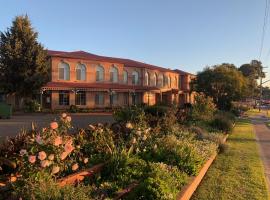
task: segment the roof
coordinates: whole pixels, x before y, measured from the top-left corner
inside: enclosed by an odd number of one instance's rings
[[[177,69],[174,70],[174,71],[180,74],[184,74],[185,76],[185,74],[195,76],[197,75],[187,72]]]
[[[102,61],[115,63],[119,63],[123,64],[127,67],[147,68],[148,69],[157,70],[165,72],[169,72],[178,73],[180,73],[175,70],[173,70],[166,68],[157,66],[141,62],[129,59],[119,58],[103,56],[98,55],[89,53],[84,51],[77,51],[69,52],[61,51],[47,50],[48,55],[54,57],[74,58],[84,59],[89,60]],[[185,72],[184,73],[188,74],[190,73]]]
[[[42,88],[70,88],[75,89],[79,88],[96,89],[96,88],[101,89],[118,89],[135,90],[159,90],[159,88],[155,87],[147,86],[135,85],[131,85],[112,83],[90,83],[72,82],[49,82]]]

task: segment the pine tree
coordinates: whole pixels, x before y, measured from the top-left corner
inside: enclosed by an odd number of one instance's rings
[[[19,96],[23,98],[31,98],[35,94],[39,92],[41,86],[43,86],[49,79],[49,66],[47,62],[47,56],[46,52],[41,44],[37,42],[38,34],[32,27],[31,23],[27,15],[25,16],[17,16],[13,22],[11,27],[5,32],[1,32],[0,37],[0,87],[3,92],[7,94],[14,93]]]

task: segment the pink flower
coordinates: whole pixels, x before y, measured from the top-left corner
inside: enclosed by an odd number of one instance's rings
[[[71,116],[67,116],[66,118],[67,122],[71,122]]]
[[[42,160],[41,163],[41,167],[45,168],[46,167],[50,165],[50,161],[46,160]]]
[[[56,122],[51,122],[50,124],[50,128],[54,130],[58,128],[58,123]]]
[[[53,159],[54,161],[54,154],[50,154],[48,157],[48,159],[52,161]]]
[[[60,171],[60,167],[58,166],[54,166],[52,169],[52,174],[55,174],[59,172]]]
[[[79,167],[80,166],[76,163],[72,165],[72,170],[74,171],[78,169]]]
[[[38,144],[42,144],[43,143],[42,138],[39,133],[36,137],[36,139],[35,139]]]
[[[62,138],[59,136],[57,136],[54,141],[54,145],[57,146],[61,145],[62,143]]]
[[[72,140],[69,140],[65,145],[65,147],[64,148],[67,153],[71,153],[74,149],[73,145],[72,144]]]
[[[31,154],[28,158],[28,161],[33,164],[34,163],[36,162],[36,156],[32,155]]]
[[[20,155],[23,156],[27,154],[27,151],[25,149],[21,149],[20,151]]]
[[[67,116],[67,114],[66,113],[62,113],[62,118],[66,118]]]
[[[68,156],[68,153],[66,152],[62,152],[60,156],[60,159],[63,160]]]
[[[38,153],[38,157],[41,161],[45,159],[47,155],[46,154],[44,151],[42,151]]]

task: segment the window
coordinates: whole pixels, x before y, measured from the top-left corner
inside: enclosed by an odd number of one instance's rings
[[[163,87],[169,86],[168,85],[168,77],[165,75],[163,75]]]
[[[168,87],[171,87],[171,77],[169,75],[168,80]]]
[[[86,79],[86,69],[85,65],[81,64],[78,64],[76,68],[76,80],[81,80],[85,81]]]
[[[128,82],[128,72],[124,70],[123,73],[123,83],[127,84]]]
[[[97,93],[95,96],[95,105],[101,106],[99,105],[104,105],[104,94],[102,93]]]
[[[59,80],[70,80],[70,68],[68,64],[64,62],[61,62],[58,67],[58,76]]]
[[[159,85],[158,83],[159,87],[163,87],[164,85],[163,86],[164,82],[164,77],[161,73],[161,75],[159,75]]]
[[[59,91],[59,105],[69,105],[69,91]]]
[[[110,105],[116,105],[118,100],[118,94],[114,92],[113,91],[110,95]]]
[[[141,96],[139,93],[133,93],[132,96],[132,105],[136,105],[140,104],[140,100]]]
[[[104,68],[100,65],[99,64],[96,68],[96,81],[103,81],[104,79]]]
[[[77,91],[75,95],[75,104],[78,105],[86,105],[86,92],[84,91]]]
[[[158,77],[156,73],[155,72],[153,79],[153,85],[156,86],[158,85]]]
[[[132,74],[132,84],[134,85],[138,85],[139,83],[139,73],[137,71],[133,71]]]
[[[117,82],[118,82],[118,69],[116,67],[112,66],[110,69],[110,81],[114,83]]]
[[[175,87],[177,88],[178,87],[177,78],[175,75]]]
[[[148,72],[145,72],[145,85],[147,85],[147,87],[150,83],[150,77]]]

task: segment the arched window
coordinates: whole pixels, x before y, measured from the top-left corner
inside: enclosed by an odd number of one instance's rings
[[[68,64],[64,62],[61,62],[58,67],[58,74],[59,80],[70,80],[70,68]]]
[[[148,72],[145,72],[145,85],[147,85],[147,87],[150,83],[150,76]]]
[[[123,73],[123,83],[127,84],[128,82],[128,72],[124,70]]]
[[[137,71],[133,71],[132,74],[132,84],[134,85],[138,85],[139,83],[139,73]]]
[[[84,80],[82,81],[86,80],[86,68],[84,64],[78,64],[76,68],[76,80]]]
[[[161,73],[159,76],[159,85],[158,83],[159,87],[163,87],[164,85],[164,77]]]
[[[169,86],[168,85],[168,77],[165,75],[163,75],[163,87]]]
[[[110,69],[110,81],[113,82],[118,82],[118,69],[114,66],[113,65]]]
[[[96,68],[96,81],[103,81],[104,79],[104,68],[100,65],[99,64]]]
[[[156,86],[158,85],[158,77],[156,73],[155,72],[153,79],[153,85]]]
[[[168,80],[168,87],[171,87],[171,77],[169,75]]]

